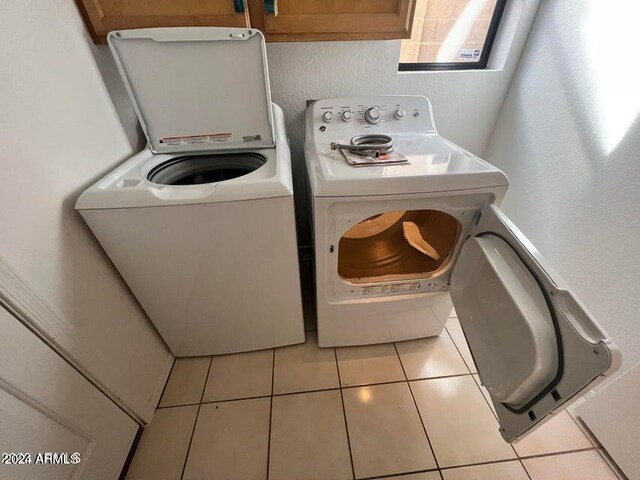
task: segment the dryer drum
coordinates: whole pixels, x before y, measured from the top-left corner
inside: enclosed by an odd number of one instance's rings
[[[338,274],[344,279],[356,284],[382,281],[429,278],[446,265],[460,236],[461,226],[456,219],[444,212],[433,210],[409,210],[405,211],[384,212],[366,219],[347,230],[340,239],[338,249]]]
[[[174,158],[155,167],[147,174],[147,179],[153,183],[167,185],[194,185],[226,181],[246,175],[262,167],[266,162],[266,157],[256,153],[231,153],[224,154],[189,156]]]

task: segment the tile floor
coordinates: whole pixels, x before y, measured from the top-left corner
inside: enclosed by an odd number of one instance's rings
[[[480,387],[475,368],[456,317],[452,317],[439,337],[382,345],[329,349],[318,349],[315,332],[307,332],[306,344],[249,353],[177,360],[155,417],[142,436],[127,475],[127,480],[209,480],[337,480],[383,478],[401,480],[513,480],[618,479],[597,444],[584,433],[576,421],[566,410],[521,441],[509,446],[498,434],[498,424],[484,388]]]

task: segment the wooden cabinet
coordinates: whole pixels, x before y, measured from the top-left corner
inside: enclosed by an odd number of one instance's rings
[[[271,12],[265,6],[267,2],[263,0],[249,0],[251,26],[262,30],[268,41],[308,41],[341,40],[396,39],[410,38],[416,0],[275,0],[275,11]]]
[[[108,32],[113,30],[156,27],[205,26],[250,27],[248,13],[243,0],[77,0],[78,4],[93,38],[96,43],[105,43]]]
[[[110,30],[170,26],[210,26],[251,27],[261,29],[268,41],[317,41],[340,40],[395,39],[410,38],[416,0],[77,0],[95,42],[104,42],[107,34]]]

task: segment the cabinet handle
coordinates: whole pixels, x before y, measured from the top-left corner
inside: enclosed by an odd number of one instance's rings
[[[265,2],[265,14],[267,15],[272,14],[275,16],[279,15],[278,14],[278,0],[264,0]]]
[[[234,12],[237,13],[244,13],[245,11],[245,0],[232,0],[233,4]]]

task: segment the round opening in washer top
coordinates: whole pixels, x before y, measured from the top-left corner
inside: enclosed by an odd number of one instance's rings
[[[246,175],[262,167],[266,162],[266,157],[256,153],[228,153],[226,154],[219,154],[177,157],[167,161],[151,169],[146,178],[151,182],[164,185],[194,185],[226,181]]]

